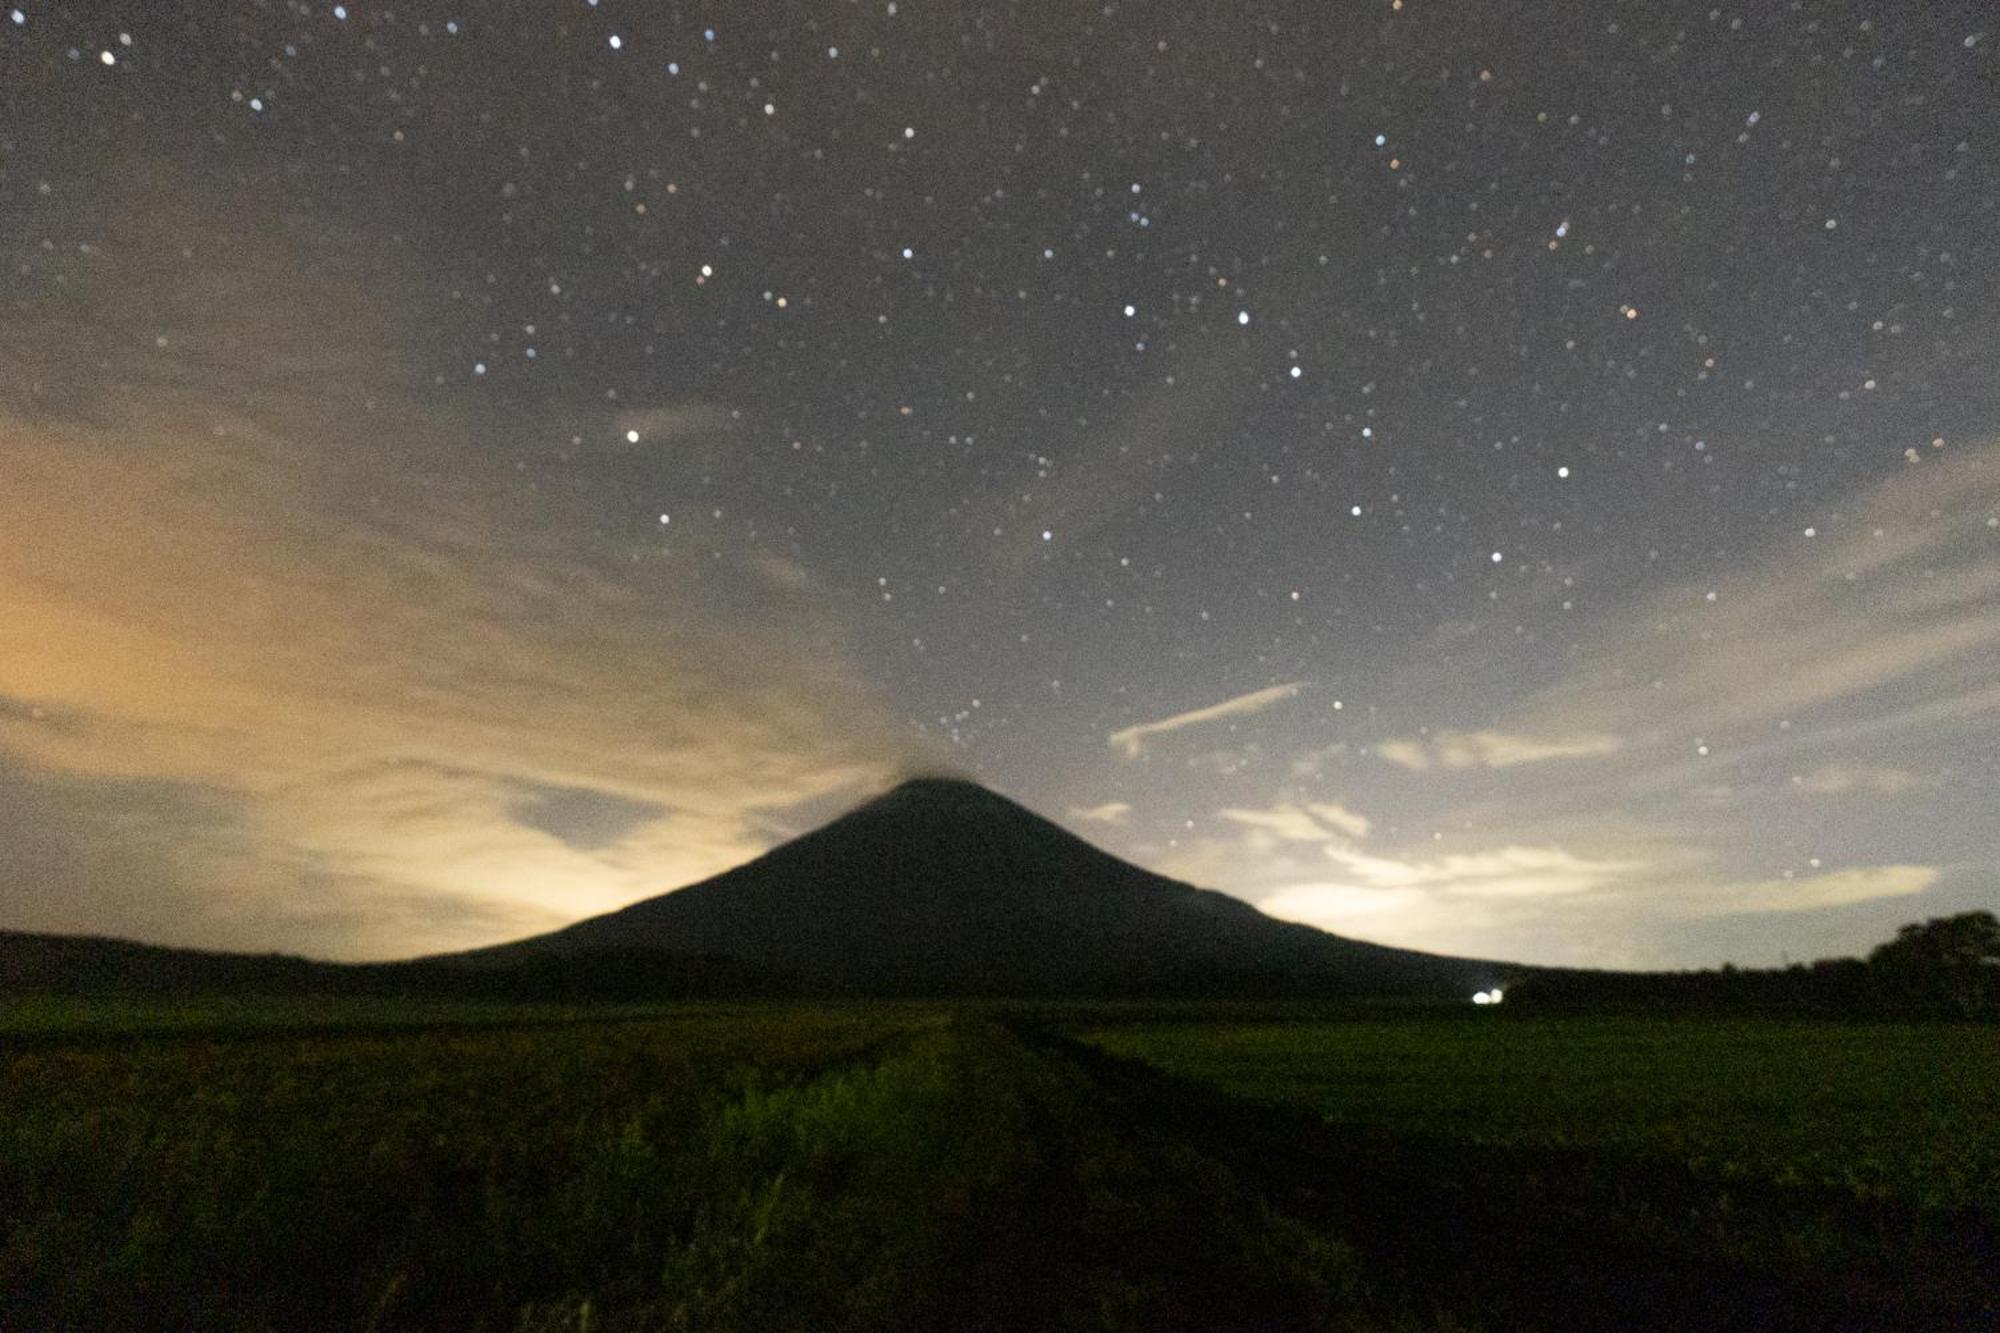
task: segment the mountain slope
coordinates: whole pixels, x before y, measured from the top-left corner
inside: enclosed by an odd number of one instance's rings
[[[928,777],[911,781],[834,822],[720,876],[548,934],[458,957],[484,963],[514,962],[535,955],[648,949],[731,958],[781,974],[807,990],[879,994],[1408,993],[1466,994],[1517,968],[1367,945],[1271,918],[1238,899],[1158,876],[1103,852],[1007,799],[969,782]]]
[[[727,958],[671,956],[656,949],[524,954],[506,968],[479,966],[454,958],[344,964],[279,953],[251,954],[182,949],[109,938],[0,930],[0,1001],[24,995],[307,996],[513,1000],[658,999],[785,994],[786,980]]]

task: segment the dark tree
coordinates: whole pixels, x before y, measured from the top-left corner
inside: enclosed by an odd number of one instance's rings
[[[1906,925],[1899,930],[1896,938],[1874,949],[1867,962],[1886,990],[1905,1002],[1968,1017],[2000,1012],[2000,920],[1991,911],[1978,910]]]

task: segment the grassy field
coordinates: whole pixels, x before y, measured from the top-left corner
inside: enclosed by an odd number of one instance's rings
[[[657,1328],[1214,1327],[1245,1316],[1269,1326],[1314,1327],[1337,1309],[1360,1308],[1345,1248],[1273,1214],[1214,1157],[1123,1117],[1081,1068],[980,1015],[906,1006],[702,1006],[596,1022],[536,1009],[507,1025],[492,1013],[415,1011],[406,1025],[378,1006],[338,1006],[304,1034],[298,1004],[128,1012],[124,1038],[106,1008],[67,1010],[75,1042],[61,1042],[63,1014],[16,1015],[18,1040],[0,1072],[0,1328],[220,1328],[653,1329]]]
[[[1991,1029],[1511,1021],[1273,1009],[715,1004],[605,1009],[292,1001],[0,1006],[0,1328],[594,1329],[1990,1327],[1995,1309],[1991,1118],[1978,1100],[1996,1073]]]
[[[1505,1148],[1603,1151],[1631,1158],[1667,1159],[1708,1178],[1829,1187],[1938,1209],[2000,1202],[2000,1029],[1988,1026],[1861,1024],[1715,1018],[1555,1017],[1475,1013],[1315,1021],[1146,1023],[1086,1029],[1081,1035],[1105,1049],[1242,1096],[1303,1107],[1339,1127]]]
[[[1796,1327],[1996,1327],[2000,1318],[2000,1031],[1990,1026],[1853,1024],[1705,1017],[1562,1017],[1442,1011],[1429,1013],[1233,1017],[1121,1016],[1114,1024],[1074,1015],[1068,1028],[1095,1047],[1212,1089],[1232,1102],[1268,1106],[1297,1138],[1268,1143],[1266,1157],[1325,1187],[1328,1215],[1376,1275],[1393,1272],[1454,1308],[1500,1324],[1541,1323],[1551,1308],[1621,1310],[1604,1320],[1669,1327],[1796,1322]],[[1832,1297],[1814,1308],[1805,1292]]]

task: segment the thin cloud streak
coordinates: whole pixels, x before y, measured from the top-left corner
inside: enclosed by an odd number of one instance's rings
[[[1487,897],[1551,897],[1585,893],[1611,885],[1651,869],[1644,861],[1589,858],[1556,846],[1505,845],[1487,850],[1408,859],[1362,853],[1350,847],[1336,844],[1325,848],[1326,856],[1368,886],[1388,888],[1427,887],[1443,893]]]
[[[1925,785],[1925,779],[1918,774],[1902,768],[1860,765],[1828,765],[1792,777],[1792,785],[1797,790],[1815,795],[1843,795],[1857,793],[1891,796],[1900,795]]]
[[[1688,907],[1691,916],[1730,916],[1813,911],[1923,893],[1937,883],[1941,873],[1938,867],[1918,865],[1861,866],[1810,876],[1719,885],[1691,898]]]
[[[1146,741],[1153,737],[1229,718],[1250,715],[1297,696],[1307,682],[1292,682],[1255,691],[1212,705],[1192,710],[1157,721],[1135,725],[1110,733],[1108,744],[1129,759],[1141,757]]]
[[[1218,812],[1222,818],[1247,827],[1265,829],[1286,840],[1306,842],[1327,842],[1342,836],[1366,838],[1372,823],[1367,817],[1334,802],[1309,802],[1302,804],[1283,804],[1268,810],[1226,808]]]
[[[1603,734],[1544,737],[1517,735],[1490,730],[1471,732],[1444,731],[1426,739],[1391,739],[1377,744],[1376,751],[1381,758],[1419,772],[1435,767],[1446,770],[1491,769],[1562,759],[1596,758],[1617,753],[1624,744],[1619,736]]]

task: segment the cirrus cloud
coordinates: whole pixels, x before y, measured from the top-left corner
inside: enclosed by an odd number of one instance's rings
[[[1687,906],[1691,915],[1722,916],[1811,911],[1919,894],[1936,884],[1941,873],[1938,867],[1922,865],[1886,865],[1854,867],[1816,875],[1722,884],[1689,899]]]
[[[1447,770],[1493,769],[1560,759],[1596,758],[1617,753],[1624,744],[1619,736],[1607,734],[1588,734],[1564,736],[1531,736],[1486,730],[1469,732],[1443,731],[1423,739],[1392,739],[1376,744],[1377,755],[1410,770],[1421,771],[1436,768]]]
[[[1341,835],[1357,838],[1366,837],[1372,822],[1365,816],[1334,802],[1306,802],[1301,804],[1283,804],[1267,810],[1227,808],[1219,812],[1222,818],[1247,827],[1266,829],[1287,840],[1324,843]]]
[[[1130,726],[1111,733],[1108,739],[1110,746],[1129,758],[1139,758],[1149,738],[1209,723],[1257,713],[1297,696],[1305,686],[1305,682],[1291,682],[1254,691],[1154,721]]]

